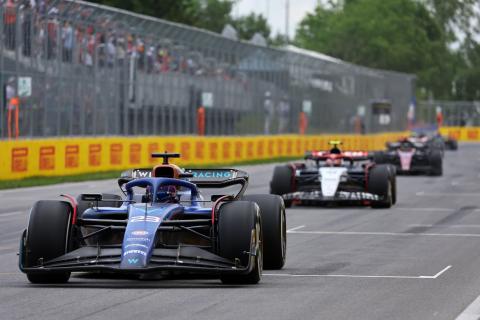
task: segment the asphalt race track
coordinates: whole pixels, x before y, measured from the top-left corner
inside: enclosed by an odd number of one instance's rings
[[[265,271],[261,284],[253,286],[225,286],[215,279],[135,279],[83,274],[74,274],[68,284],[47,286],[31,285],[17,267],[18,244],[21,231],[27,225],[28,209],[35,200],[55,198],[59,193],[104,192],[117,191],[115,181],[95,181],[34,188],[0,191],[0,319],[282,319],[457,319],[478,319],[480,310],[480,249],[480,145],[461,145],[459,152],[447,152],[444,162],[444,176],[439,178],[419,176],[398,178],[398,203],[393,209],[296,207],[287,210],[288,234],[287,266],[281,271]],[[267,193],[273,165],[261,165],[244,168],[251,173],[250,193]]]

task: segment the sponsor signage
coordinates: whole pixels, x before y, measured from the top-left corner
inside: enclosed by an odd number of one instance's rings
[[[214,170],[190,170],[193,175],[194,180],[198,180],[203,179],[208,180],[217,179],[224,180],[229,179],[234,177],[234,172],[236,171],[228,170],[216,170],[212,169]]]
[[[227,141],[223,143],[223,158],[226,159],[230,158],[230,153],[231,143]]]
[[[126,256],[130,254],[139,254],[143,256],[147,256],[147,253],[145,251],[141,250],[132,249],[132,250],[125,251],[123,255],[124,256]]]
[[[312,111],[312,101],[308,100],[303,100],[302,105],[302,111],[307,114],[310,115],[311,115]]]
[[[132,172],[132,177],[135,178],[144,178],[151,177],[152,173],[152,171],[148,169],[134,169]]]
[[[88,160],[89,166],[96,167],[101,165],[101,152],[102,148],[100,144],[93,144],[89,145],[89,155]]]
[[[39,157],[39,169],[42,170],[54,170],[55,168],[55,147],[53,146],[45,146],[47,147],[42,147],[40,148]]]
[[[135,236],[146,236],[150,233],[148,231],[142,230],[135,230],[137,231],[132,231],[131,234]]]
[[[131,144],[130,147],[130,164],[140,164],[141,162],[141,153],[142,147],[141,149],[141,144]]]
[[[123,145],[119,143],[115,143],[115,144],[110,145],[110,164],[113,165],[121,165],[122,163],[122,157]]]
[[[129,219],[131,223],[140,222],[150,222],[157,223],[161,221],[161,218],[156,216],[150,216],[146,215],[148,216],[135,216]]]
[[[149,242],[150,240],[149,238],[141,237],[130,237],[125,240],[128,242]]]
[[[183,160],[188,161],[190,160],[190,152],[191,144],[188,142],[182,142],[180,146],[181,155]]]
[[[202,92],[201,98],[202,100],[202,106],[206,108],[212,108],[214,105],[214,96],[212,92]]]
[[[201,141],[197,141],[196,143],[195,150],[195,155],[197,159],[204,159],[204,151],[205,143]]]
[[[68,168],[78,168],[79,166],[79,153],[80,149],[78,145],[67,145],[65,149],[65,167]]]
[[[151,164],[156,163],[157,158],[153,158],[152,159],[151,154],[158,152],[160,148],[158,143],[149,143],[148,146],[148,155],[149,163]]]
[[[213,160],[217,160],[218,156],[218,143],[214,142],[213,142],[209,144],[210,152],[210,159]]]
[[[32,78],[30,77],[18,77],[18,96],[21,97],[30,97],[32,94]]]
[[[26,172],[28,169],[28,148],[24,147],[25,148],[14,148],[13,147],[11,156],[12,158],[12,163],[11,168],[12,172]]]
[[[151,153],[161,151],[178,152],[183,155],[178,161],[179,165],[185,166],[192,163],[201,164],[227,163],[229,161],[260,159],[266,157],[289,156],[297,156],[302,155],[306,148],[311,148],[315,145],[319,148],[323,148],[327,141],[333,139],[342,139],[345,143],[344,149],[359,149],[372,150],[381,148],[386,140],[395,140],[406,133],[402,132],[388,134],[359,136],[339,135],[334,137],[322,136],[305,136],[285,135],[262,137],[230,137],[226,138],[198,137],[144,137],[141,143],[137,138],[125,137],[121,139],[108,137],[96,138],[40,139],[33,141],[17,140],[14,144],[9,141],[0,141],[0,150],[4,151],[5,155],[3,164],[0,168],[0,180],[18,179],[32,176],[53,175],[63,175],[112,170],[130,166],[143,169],[133,171],[133,177],[142,178],[150,176],[153,165],[159,163],[159,159],[150,158]],[[452,127],[445,127],[440,129],[445,135],[450,134],[464,140],[480,140],[480,129],[473,127],[466,128]],[[217,170],[213,172],[206,170],[200,170],[196,179],[229,179],[228,174]],[[393,121],[387,114],[388,119],[381,119],[386,123]],[[136,165],[131,165],[130,160]]]
[[[257,144],[257,154],[259,157],[263,157],[264,153],[264,141],[259,141]]]

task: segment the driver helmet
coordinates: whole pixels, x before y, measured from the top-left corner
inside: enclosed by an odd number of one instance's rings
[[[330,154],[335,154],[337,155],[342,153],[340,149],[336,146],[335,146],[330,150]]]
[[[177,190],[175,186],[163,186],[165,187],[160,187],[156,195],[156,198],[157,202],[177,202],[178,200],[177,194]]]
[[[343,164],[343,160],[341,158],[333,157],[332,158],[328,158],[326,161],[326,165],[329,166],[341,166]]]

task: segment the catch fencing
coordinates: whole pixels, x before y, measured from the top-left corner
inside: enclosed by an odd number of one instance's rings
[[[422,101],[418,103],[415,122],[417,126],[422,127],[422,126],[437,125],[437,121],[441,121],[441,125],[449,127],[480,127],[480,101]]]
[[[407,111],[414,95],[415,77],[411,75],[372,69],[354,65],[330,57],[289,46],[283,49],[276,49],[232,39],[210,32],[120,10],[78,1],[15,1],[7,0],[0,7],[0,84],[0,138],[119,135],[193,135],[200,131],[208,135],[238,135],[304,133],[361,133],[405,130],[407,123]]]

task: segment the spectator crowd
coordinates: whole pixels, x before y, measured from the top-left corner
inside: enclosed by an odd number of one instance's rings
[[[131,30],[142,30],[128,25],[122,21],[115,21],[114,15],[100,12],[94,7],[72,1],[38,0],[2,0],[4,48],[13,51],[19,49],[24,56],[34,58],[38,61],[50,61],[59,59],[65,63],[74,63],[92,67],[97,66],[101,68],[106,67],[111,68],[124,63],[129,59],[135,63],[137,69],[149,73],[156,73],[177,72],[192,75],[216,76],[226,80],[237,78],[241,80],[245,78],[244,74],[234,71],[230,64],[220,63],[214,57],[206,57],[200,52],[179,44],[169,39],[160,39],[152,34],[149,35],[131,32]]]

